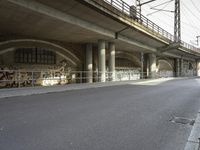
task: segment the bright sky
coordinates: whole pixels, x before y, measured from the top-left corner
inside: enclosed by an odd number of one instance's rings
[[[181,2],[181,36],[182,40],[188,43],[196,46],[196,36],[200,36],[200,0],[180,0]],[[168,10],[173,11],[174,11],[174,0],[157,0],[155,1],[150,3],[142,6],[142,14],[155,23],[167,31],[173,34],[174,32],[174,13],[162,11],[157,12],[157,13],[153,13],[154,12],[156,11],[151,9],[151,7],[161,4],[165,3],[164,5],[162,5],[155,8],[160,9]],[[135,0],[123,0],[130,5],[135,5]],[[150,0],[141,0],[141,3],[149,1]],[[197,47],[200,47],[200,37],[199,40],[199,46]],[[166,3],[164,2],[168,2],[170,3]]]

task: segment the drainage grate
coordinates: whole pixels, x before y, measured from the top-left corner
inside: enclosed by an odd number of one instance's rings
[[[195,121],[195,120],[187,118],[181,117],[174,117],[174,118],[170,120],[170,121],[174,123],[185,124],[194,125]]]

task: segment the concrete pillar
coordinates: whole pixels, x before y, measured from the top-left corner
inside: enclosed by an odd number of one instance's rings
[[[99,73],[99,81],[101,82],[105,82],[106,80],[105,74],[106,68],[106,52],[105,48],[106,44],[104,40],[99,40],[98,43],[98,64],[99,68],[98,66],[99,70],[98,69]]]
[[[88,83],[92,83],[93,81],[93,61],[92,57],[93,59],[92,52],[92,44],[87,44],[86,47],[86,72],[87,70],[86,75],[86,82]]]
[[[180,76],[180,60],[181,59],[177,58],[175,60],[175,76],[178,77]]]
[[[109,70],[110,74],[109,72],[110,77],[109,75],[111,81],[115,81],[115,44],[114,43],[110,43],[108,44],[109,56]]]
[[[144,77],[144,54],[145,53],[141,52],[141,71],[140,78],[143,79]]]
[[[149,68],[150,74],[150,78],[155,78],[156,76],[156,55],[152,53],[153,54],[149,54]]]
[[[184,68],[183,63],[183,58],[181,58],[180,61],[180,76],[184,76],[184,69],[183,66]]]
[[[197,60],[197,76],[200,76],[200,60]]]
[[[143,66],[144,66],[143,70],[144,70],[143,74],[143,78],[148,78],[149,76],[149,56],[148,55],[150,54],[144,54]]]

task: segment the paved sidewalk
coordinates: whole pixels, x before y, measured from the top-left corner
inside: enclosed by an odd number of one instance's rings
[[[121,85],[142,83],[159,82],[163,82],[175,79],[182,79],[180,78],[160,78],[158,79],[148,79],[129,81],[122,81],[114,82],[96,83],[90,83],[74,84],[60,85],[45,87],[30,87],[14,88],[4,89],[0,89],[0,98],[12,97],[17,96],[24,96],[36,94],[42,94],[56,92],[60,92],[74,90],[86,89],[93,88],[105,87],[110,86],[114,86]]]
[[[186,145],[184,150],[199,150],[200,146],[199,143],[200,145],[200,137],[199,139],[200,135],[200,109],[199,111],[196,118],[195,123],[196,124],[194,124],[189,137]]]

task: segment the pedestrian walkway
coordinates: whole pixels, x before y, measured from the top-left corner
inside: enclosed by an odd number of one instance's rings
[[[4,89],[0,89],[0,98],[12,97],[17,96],[24,96],[36,94],[42,94],[55,92],[59,92],[75,90],[86,89],[103,87],[114,86],[130,84],[140,84],[158,82],[163,82],[175,79],[175,78],[158,78],[160,79],[148,79],[129,81],[112,82],[98,83],[90,83],[74,84],[60,85],[45,87],[30,87],[14,88]],[[176,78],[177,79],[182,79],[180,78]]]

